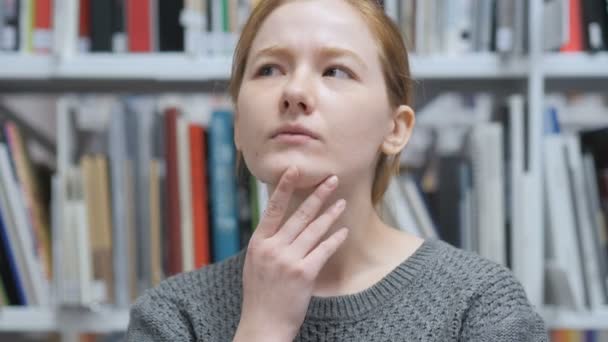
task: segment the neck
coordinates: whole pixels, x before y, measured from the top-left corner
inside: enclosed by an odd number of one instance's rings
[[[341,215],[332,225],[326,234],[320,241],[324,240],[343,227],[347,227],[349,231],[348,237],[336,252],[330,258],[321,270],[316,280],[315,294],[323,296],[355,291],[358,287],[364,288],[369,285],[365,282],[382,276],[373,276],[377,273],[383,275],[386,267],[396,267],[403,259],[395,255],[396,251],[400,252],[405,249],[403,242],[404,235],[383,223],[372,204],[370,193],[371,185],[367,186],[362,182],[346,183],[341,180],[340,185],[323,205],[317,216],[321,214],[340,198],[345,198],[347,205]],[[292,196],[285,219],[291,216],[314,189],[298,189]],[[269,187],[270,194],[274,189]],[[384,266],[380,271],[379,266]]]

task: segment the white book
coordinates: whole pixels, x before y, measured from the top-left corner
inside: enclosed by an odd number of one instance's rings
[[[126,149],[124,108],[120,102],[116,102],[112,108],[110,122],[108,144],[110,171],[112,218],[113,265],[114,273],[115,305],[123,308],[128,307],[130,303],[129,286],[129,262],[128,243],[129,239],[128,228],[126,194],[126,185],[127,171],[125,164],[127,157],[127,153]]]
[[[152,270],[151,261],[149,257],[151,245],[150,228],[149,183],[150,176],[149,172],[152,150],[151,146],[152,140],[152,126],[156,103],[152,98],[146,97],[130,97],[125,100],[128,110],[127,115],[134,115],[137,135],[136,140],[136,146],[135,159],[136,166],[134,170],[138,173],[135,177],[137,191],[135,194],[136,197],[137,223],[138,250],[138,266],[140,270],[140,275],[138,281],[138,291],[141,293],[146,289],[151,287]]]
[[[88,42],[79,42],[79,0],[64,0],[60,1],[53,1],[53,53],[61,59],[69,58],[73,56],[79,51],[88,51]],[[79,45],[84,45],[80,49]]]
[[[4,184],[4,177],[0,177],[0,209],[6,230],[8,241],[14,254],[14,259],[19,277],[21,280],[26,304],[29,305],[33,304],[33,299],[35,296],[31,278],[27,268],[28,267],[25,254],[26,252],[20,242],[16,228],[15,222],[13,218],[13,214],[9,205],[9,195]]]
[[[32,5],[34,7],[33,0],[21,0],[19,10],[20,11],[19,16],[19,51],[26,53],[30,53],[32,45],[31,44],[31,40],[33,33],[33,26],[32,17],[30,14]]]
[[[44,275],[41,261],[35,254],[33,231],[28,221],[23,193],[18,187],[19,186],[11,169],[10,159],[7,148],[5,144],[0,144],[0,171],[4,190],[7,196],[8,207],[11,212],[14,223],[13,227],[15,230],[18,243],[21,248],[25,262],[27,278],[31,281],[32,296],[30,301],[34,305],[49,305],[50,290],[48,281]]]
[[[418,228],[416,220],[408,202],[395,177],[393,177],[390,182],[383,200],[383,202],[391,217],[394,219],[398,229],[402,230],[419,237],[423,237],[422,233]]]
[[[423,233],[424,237],[438,239],[437,230],[433,222],[420,192],[411,176],[406,175],[401,177],[400,178],[400,182],[407,199],[416,218],[417,223]]]
[[[399,23],[399,1],[397,0],[385,0],[384,2],[384,6],[385,12],[390,19],[395,23]]]
[[[73,164],[73,158],[76,148],[75,128],[73,124],[72,116],[72,112],[76,106],[77,100],[71,96],[65,96],[60,98],[57,102],[57,172],[60,174],[65,174],[70,169]]]
[[[515,30],[514,26],[515,16],[515,0],[496,0],[496,24],[495,43],[497,52],[502,53],[512,53],[515,48]]]
[[[490,52],[492,47],[492,28],[494,9],[494,0],[473,0],[472,8],[473,16],[473,49],[477,52]]]
[[[93,288],[92,247],[90,241],[89,227],[87,221],[88,213],[84,195],[84,188],[82,170],[74,166],[70,173],[69,182],[71,183],[68,192],[68,206],[71,219],[68,223],[75,238],[76,253],[78,264],[78,275],[80,294],[80,304],[84,306],[93,304],[95,297],[95,292]]]
[[[443,2],[444,6],[443,11],[444,24],[442,33],[444,42],[443,47],[443,52],[449,55],[459,55],[471,52],[473,51],[473,35],[472,0],[461,0],[457,1],[447,1]]]
[[[178,165],[179,181],[179,191],[181,218],[182,262],[183,272],[194,270],[193,224],[192,219],[192,203],[190,157],[190,152],[189,133],[188,126],[189,122],[182,116],[179,116],[177,123]]]
[[[567,159],[571,173],[571,179],[574,198],[570,198],[573,202],[576,215],[576,226],[579,233],[583,271],[585,278],[585,283],[589,301],[589,306],[593,309],[599,308],[604,301],[604,295],[602,287],[602,282],[597,249],[594,242],[595,236],[593,231],[594,227],[589,214],[591,213],[590,204],[586,195],[585,182],[582,155],[580,143],[577,136],[567,136],[565,141],[567,150]]]
[[[211,48],[212,49],[211,53],[216,56],[221,54],[225,49],[225,45],[223,25],[222,1],[218,0],[208,0],[211,1],[211,19],[212,31],[210,32]]]
[[[508,191],[509,193],[507,205],[511,220],[511,264],[514,273],[529,294],[537,293],[536,288],[538,284],[537,278],[543,274],[543,264],[542,255],[536,260],[534,250],[538,249],[538,245],[532,244],[538,242],[531,238],[532,232],[527,230],[525,215],[525,202],[527,197],[525,184],[529,181],[526,177],[524,167],[524,151],[525,131],[524,127],[525,119],[525,104],[523,95],[516,94],[508,97],[507,102],[509,111],[508,116],[509,126],[507,134],[510,148]],[[542,303],[542,297],[534,299],[533,303]]]
[[[429,12],[429,1],[417,1],[415,7],[416,17],[415,26],[414,42],[415,48],[415,53],[419,55],[430,54],[430,49],[425,38],[429,34],[429,30],[427,26],[427,12]]]
[[[502,265],[506,265],[506,246],[504,190],[504,162],[502,157],[503,145],[503,137],[502,126],[497,123],[486,123],[474,126],[471,137],[471,154],[473,167],[474,193],[476,200],[476,211],[475,224],[478,228],[479,254]]]
[[[547,1],[543,1],[543,47],[545,51],[550,51],[559,49],[562,46],[568,41],[569,29],[569,23],[568,12],[569,6],[568,1],[560,0],[551,0]]]
[[[566,148],[563,137],[556,135],[544,136],[544,166],[545,192],[548,216],[548,226],[550,231],[548,245],[548,257],[554,261],[556,266],[566,273],[576,309],[583,309],[585,292],[579,247],[576,231],[576,220],[570,191],[571,187],[568,171]]]
[[[206,24],[206,16],[204,16],[204,11],[202,7],[203,3],[202,1],[194,0],[186,0],[183,8],[180,14],[180,23],[184,30],[184,51],[189,54],[194,55],[199,55],[202,53],[205,42],[203,40],[206,35],[204,31]]]
[[[56,278],[60,278],[61,287],[59,288],[60,296],[59,300],[61,305],[72,306],[78,306],[82,303],[81,298],[82,288],[80,280],[80,262],[82,262],[78,254],[78,243],[79,239],[78,235],[77,222],[73,207],[74,185],[73,177],[70,171],[66,171],[66,173],[57,175],[58,193],[58,197],[60,201],[58,204],[61,218],[58,223],[59,236],[53,238],[58,240],[59,249],[57,252],[60,257],[56,260],[57,266],[54,273]]]

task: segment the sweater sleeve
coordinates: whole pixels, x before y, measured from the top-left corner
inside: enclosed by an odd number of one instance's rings
[[[175,302],[161,296],[155,295],[151,291],[141,296],[132,307],[130,313],[130,319],[127,334],[126,341],[130,342],[141,341],[195,341],[194,333],[191,324]]]
[[[500,342],[516,341],[521,342],[548,342],[548,334],[543,320],[533,308],[529,302],[521,285],[514,277],[506,272],[498,276],[499,280],[492,284],[480,295],[474,297],[471,302],[469,308],[466,312],[462,326],[460,341],[475,342],[489,341]]]

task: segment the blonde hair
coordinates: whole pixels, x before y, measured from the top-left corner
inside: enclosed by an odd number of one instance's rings
[[[386,85],[387,93],[390,106],[395,109],[400,105],[411,105],[412,95],[412,83],[406,46],[398,28],[377,3],[371,0],[345,0],[355,8],[363,17],[378,42],[379,50],[379,56]],[[247,61],[253,41],[263,22],[272,12],[286,2],[286,0],[262,0],[256,5],[244,26],[235,50],[232,66],[232,75],[229,85],[229,91],[232,101],[236,105],[243,78]],[[400,152],[390,156],[381,152],[376,165],[371,196],[372,202],[375,207],[380,203],[393,175],[398,174],[400,165]],[[242,152],[237,151],[237,170],[243,163]]]

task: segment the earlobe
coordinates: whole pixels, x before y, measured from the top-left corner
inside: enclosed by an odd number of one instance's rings
[[[415,115],[413,110],[408,105],[400,105],[394,112],[390,130],[387,135],[382,145],[382,151],[388,155],[394,155],[400,152],[407,144],[411,135],[415,122]]]

